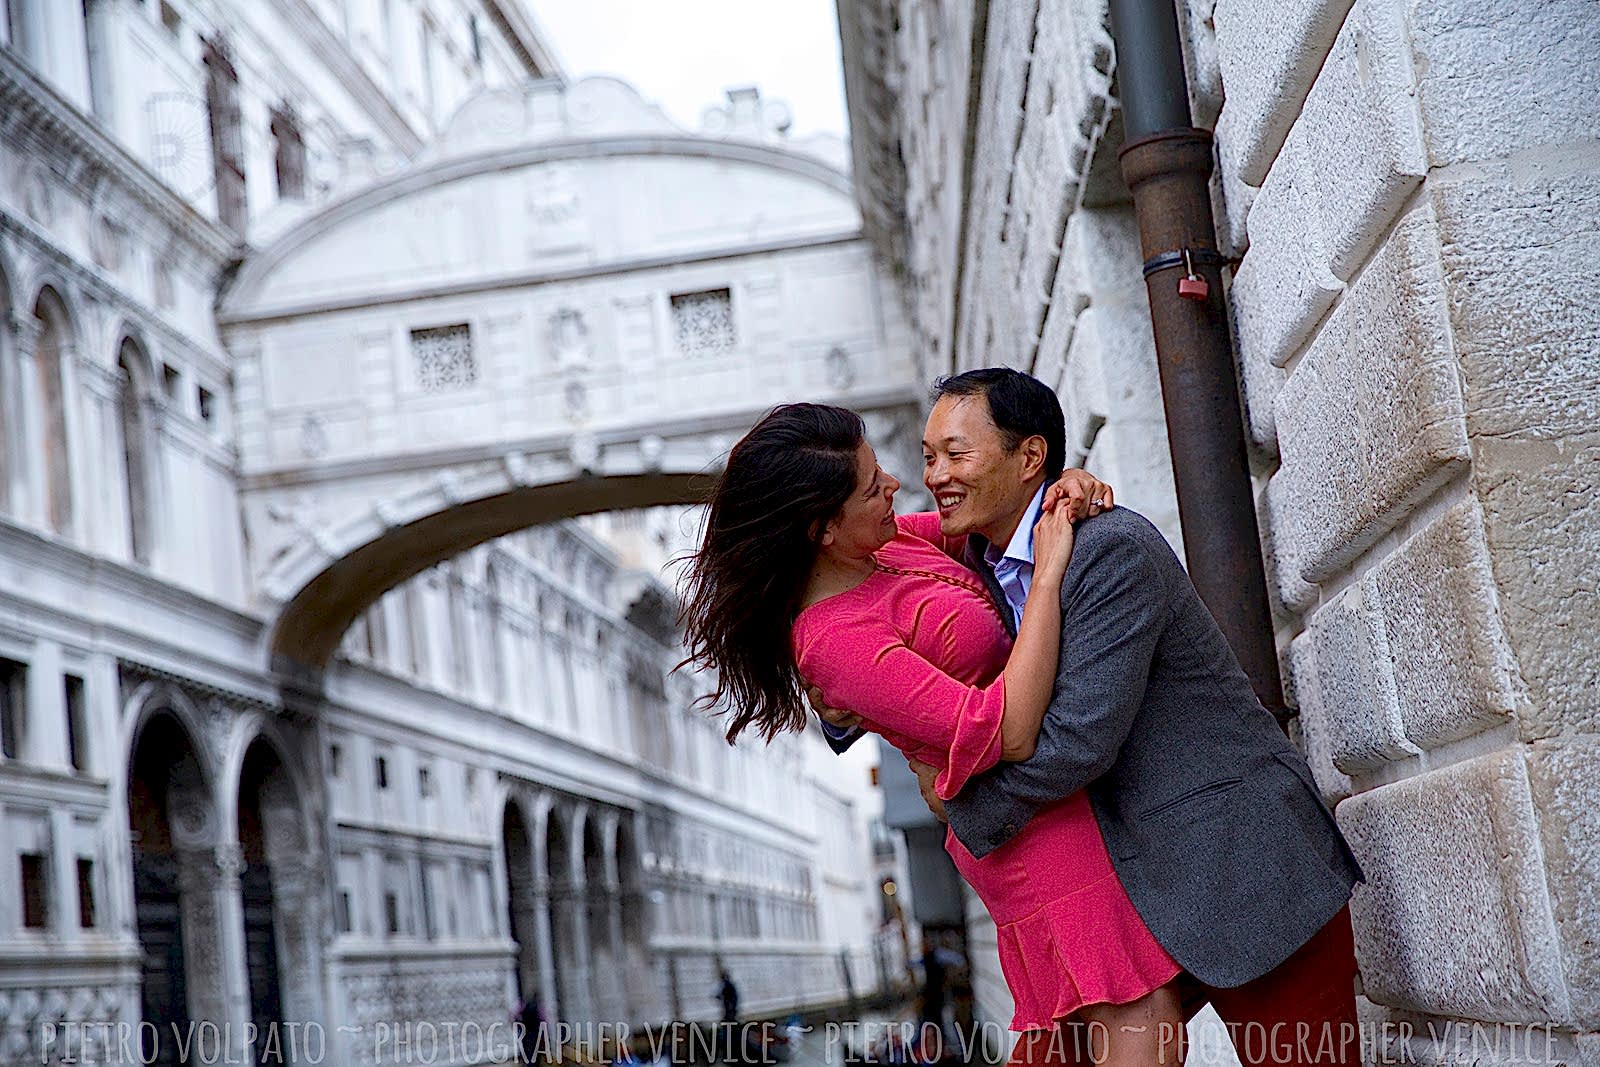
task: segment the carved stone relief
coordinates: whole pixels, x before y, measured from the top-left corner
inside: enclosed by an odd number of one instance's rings
[[[564,307],[559,309],[550,316],[548,326],[550,347],[554,364],[559,370],[571,370],[587,366],[591,360],[590,331],[582,313],[574,308]]]

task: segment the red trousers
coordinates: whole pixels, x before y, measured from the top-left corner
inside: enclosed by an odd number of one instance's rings
[[[1227,1028],[1240,1062],[1246,1067],[1361,1067],[1361,1051],[1353,988],[1356,966],[1348,906],[1277,968],[1239,987],[1224,989],[1206,986],[1184,972],[1177,977],[1186,1021],[1209,1001]],[[1009,1067],[1080,1067],[1105,1058],[1105,1035],[1079,1021],[1064,1020],[1057,1031],[1032,1031],[1021,1036],[1010,1058]]]

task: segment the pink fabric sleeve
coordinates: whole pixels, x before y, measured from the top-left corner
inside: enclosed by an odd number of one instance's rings
[[[962,561],[967,536],[947,538],[942,534],[937,512],[924,512],[896,516],[897,526],[900,531],[922,539],[931,543],[953,559]]]
[[[820,688],[827,705],[852,711],[885,734],[897,734],[948,755],[934,786],[942,800],[955,796],[971,776],[995,766],[1001,755],[1001,726],[1005,705],[1004,676],[981,688],[958,681],[908,647],[889,621],[871,615],[838,613],[795,628],[796,662],[802,676]]]

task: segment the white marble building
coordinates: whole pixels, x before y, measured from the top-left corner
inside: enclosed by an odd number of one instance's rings
[[[0,946],[0,1061],[121,1051],[117,1030],[63,1031],[64,1022],[218,1024],[211,1038],[239,1054],[247,1023],[284,1022],[324,1037],[327,1063],[382,1061],[382,1028],[409,1021],[489,1027],[536,993],[551,1016],[570,1021],[713,1017],[716,967],[732,971],[752,1012],[839,1000],[897,971],[898,936],[882,938],[868,753],[836,760],[813,735],[730,751],[677,674],[670,591],[660,577],[673,511],[572,518],[606,508],[685,503],[729,433],[780,390],[802,388],[859,403],[888,435],[915,423],[898,304],[883,300],[836,144],[788,145],[772,105],[736,93],[707,134],[678,131],[618,82],[566,86],[524,3],[508,0],[88,0],[0,1]],[[530,217],[479,220],[475,240],[503,242],[501,260],[422,233],[441,202],[478,202],[503,180]],[[642,208],[638,227],[585,243],[609,219],[571,201],[572,174],[593,165],[576,187],[712,193]]]

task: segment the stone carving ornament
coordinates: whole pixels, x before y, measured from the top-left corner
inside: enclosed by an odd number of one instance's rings
[[[469,388],[478,382],[478,367],[474,352],[470,327],[466,324],[453,325],[411,331],[411,340],[418,384],[424,392],[443,392]]]
[[[563,370],[581,368],[590,363],[591,353],[589,329],[581,312],[573,308],[563,306],[550,316],[548,327],[551,350],[556,367]]]
[[[329,444],[326,428],[321,418],[315,414],[307,414],[302,422],[299,442],[301,451],[305,458],[313,460],[319,459],[328,452]]]
[[[154,170],[186,199],[193,201],[210,190],[215,179],[211,155],[209,116],[205,100],[193,93],[175,91],[152,94],[146,101],[144,108],[149,148],[148,158]]]
[[[571,421],[578,422],[583,420],[588,414],[588,393],[586,385],[582,381],[572,380],[567,382],[563,392],[563,398],[566,414]]]
[[[841,391],[849,389],[855,382],[855,371],[849,353],[841,346],[834,346],[826,355],[826,371],[828,384],[833,388]]]
[[[677,348],[680,353],[689,356],[722,354],[735,346],[735,334],[730,291],[725,289],[674,295],[670,300]]]
[[[27,162],[20,166],[19,184],[21,188],[23,209],[30,219],[42,226],[49,226],[54,220],[54,204],[52,190],[45,167],[37,162]]]

